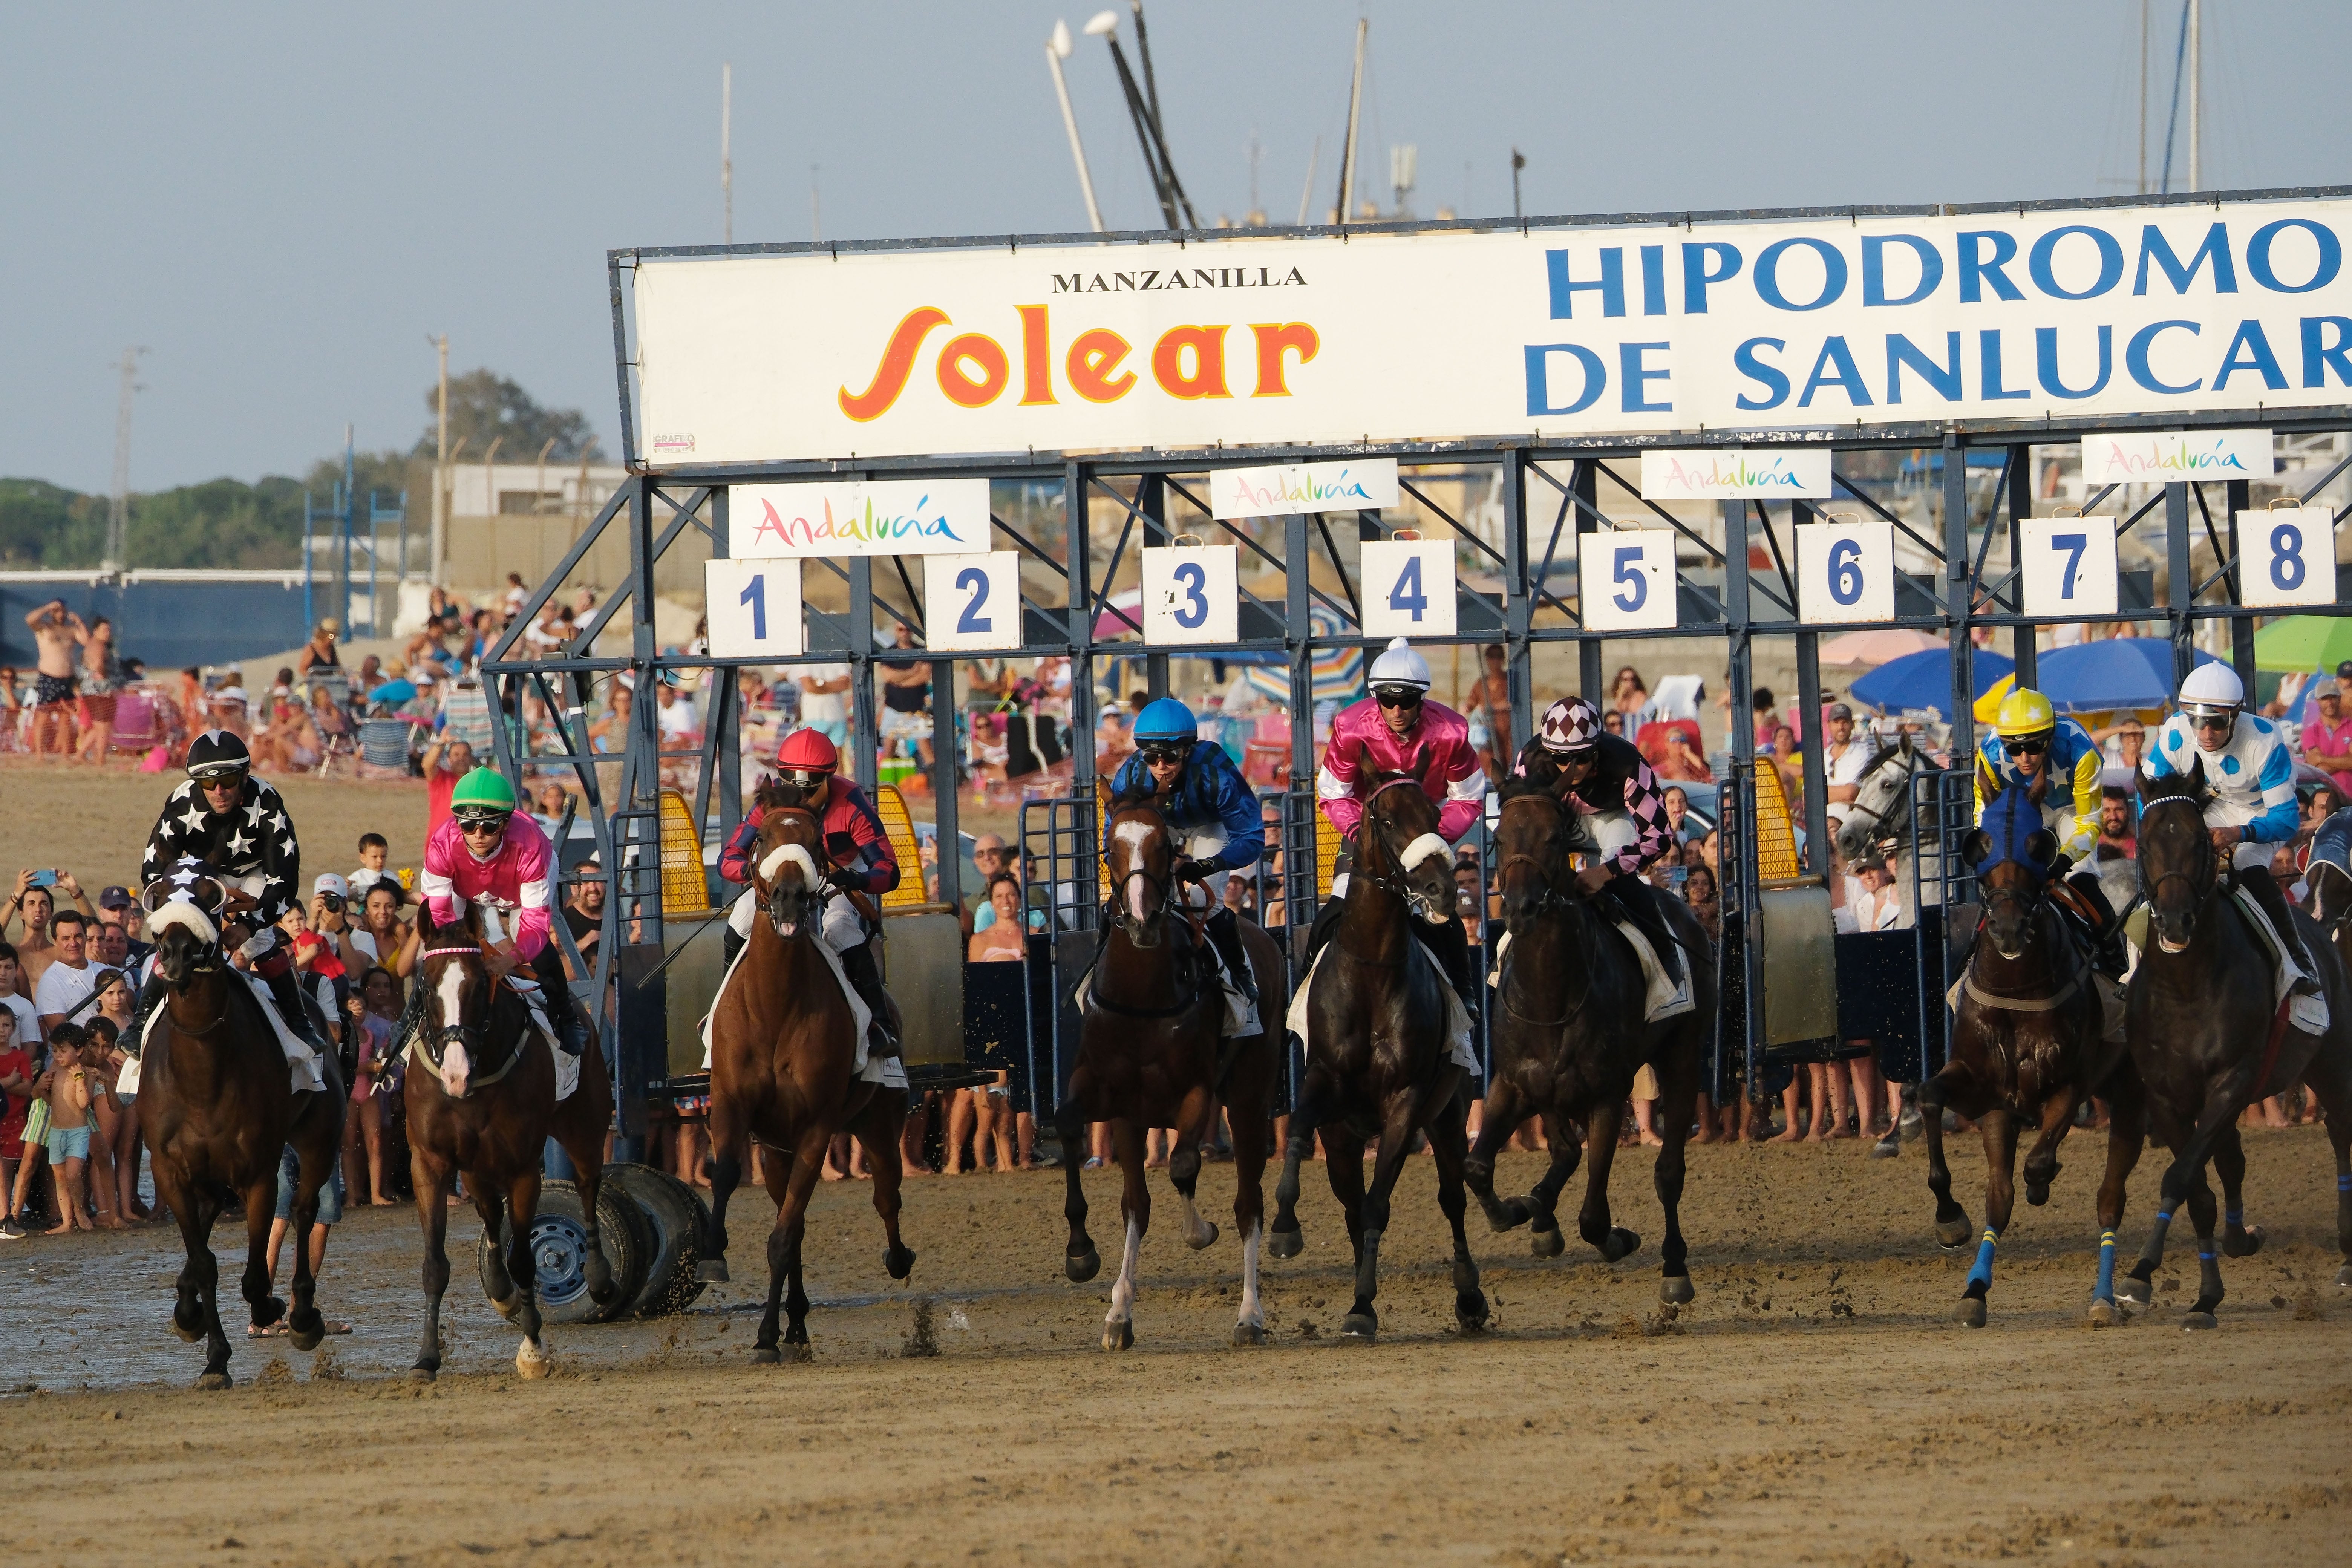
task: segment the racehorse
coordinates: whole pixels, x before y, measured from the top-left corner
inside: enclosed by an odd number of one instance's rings
[[[1964,1246],[1971,1230],[1965,1210],[1953,1197],[1943,1142],[1946,1107],[1977,1122],[1986,1157],[1986,1226],[1955,1320],[1972,1328],[1984,1326],[1996,1242],[2009,1226],[2015,1198],[2013,1177],[2019,1128],[2031,1123],[2041,1131],[2024,1163],[2027,1201],[2042,1205],[2060,1168],[2056,1153],[2085,1094],[2106,1100],[2110,1115],[2105,1169],[2096,1199],[2100,1237],[2097,1280],[2088,1316],[2094,1325],[2111,1325],[2121,1321],[2114,1298],[2114,1263],[2127,1182],[2144,1142],[2145,1112],[2139,1079],[2123,1043],[2105,1040],[2105,1006],[2089,954],[2078,948],[2052,900],[2051,864],[2059,844],[2025,791],[2011,788],[1988,801],[1982,823],[1963,840],[1960,858],[1977,870],[1982,917],[1949,1033],[1949,1059],[1920,1090],[1930,1188],[1937,1200],[1937,1238],[1949,1251]]]
[[[1569,851],[1592,846],[1572,812],[1542,786],[1506,782],[1496,844],[1507,938],[1492,1013],[1493,1065],[1479,1136],[1466,1161],[1465,1177],[1496,1231],[1532,1221],[1531,1247],[1538,1257],[1557,1257],[1565,1249],[1555,1212],[1557,1198],[1580,1161],[1577,1122],[1590,1134],[1590,1167],[1579,1232],[1612,1263],[1638,1249],[1638,1235],[1612,1224],[1607,1190],[1622,1107],[1644,1062],[1656,1071],[1661,1094],[1656,1125],[1664,1141],[1654,1180],[1665,1218],[1661,1300],[1678,1304],[1694,1299],[1678,1213],[1702,1058],[1717,1014],[1717,977],[1712,944],[1686,906],[1665,900],[1668,921],[1683,949],[1695,1010],[1645,1026],[1646,982],[1640,960],[1627,939],[1573,890]],[[1493,1187],[1494,1156],[1532,1109],[1544,1115],[1551,1165],[1527,1196],[1497,1201]]]
[[[753,1138],[767,1147],[764,1179],[779,1210],[766,1247],[771,1279],[753,1360],[778,1363],[780,1293],[789,1282],[783,1342],[795,1362],[810,1357],[802,1256],[806,1209],[834,1135],[845,1129],[858,1137],[873,1170],[873,1201],[886,1231],[885,1268],[892,1279],[908,1279],[916,1257],[900,1240],[901,1137],[908,1110],[908,1091],[856,1077],[856,1022],[834,961],[820,949],[826,850],[817,816],[770,784],[755,795],[760,824],[753,848],[753,883],[761,912],[711,1016],[711,1217],[698,1267],[704,1281],[728,1279],[726,1212]]]
[[[421,1279],[426,1300],[425,1324],[411,1379],[431,1383],[441,1365],[440,1307],[450,1278],[446,1245],[451,1180],[460,1171],[489,1237],[499,1237],[502,1209],[508,1228],[503,1255],[495,1244],[487,1252],[493,1307],[523,1331],[515,1367],[524,1378],[545,1377],[530,1229],[539,1199],[545,1143],[551,1135],[572,1160],[583,1213],[586,1246],[583,1271],[592,1300],[608,1305],[618,1291],[601,1246],[597,1212],[599,1181],[613,1100],[609,1076],[593,1033],[581,1058],[580,1081],[569,1098],[557,1101],[555,1054],[515,986],[493,979],[480,936],[478,910],[470,909],[459,922],[436,928],[427,908],[417,916],[421,950],[415,1003],[418,1027],[409,1049],[423,1070],[408,1073],[404,1092],[415,1199],[425,1246]]]
[[[1380,1244],[1391,1217],[1391,1195],[1417,1131],[1427,1131],[1438,1178],[1440,1205],[1453,1230],[1456,1321],[1464,1334],[1483,1331],[1490,1315],[1465,1237],[1464,1069],[1448,1054],[1448,979],[1408,928],[1412,919],[1455,919],[1452,853],[1436,831],[1438,810],[1412,778],[1393,776],[1372,790],[1353,837],[1355,858],[1344,909],[1308,985],[1307,1068],[1290,1126],[1269,1247],[1278,1258],[1297,1256],[1304,1242],[1295,1213],[1301,1165],[1320,1130],[1328,1182],[1344,1212],[1355,1258],[1355,1299],[1342,1324],[1343,1334],[1369,1341],[1377,1335],[1376,1291]],[[1363,1178],[1363,1144],[1376,1135],[1380,1145],[1369,1190]]]
[[[1942,842],[1932,805],[1925,801],[1913,807],[1913,779],[1933,768],[1907,731],[1892,745],[1879,749],[1857,779],[1855,799],[1842,808],[1844,814],[1833,835],[1837,850],[1851,866],[1876,853],[1883,855],[1895,876],[1906,927],[1916,923],[1918,900],[1915,898],[1912,877],[1905,872],[1916,842],[1918,856],[1919,889],[1931,906],[1941,901]]]
[[[1263,1344],[1265,1333],[1259,1288],[1259,1253],[1264,1227],[1263,1172],[1270,1151],[1272,1098],[1279,1060],[1280,1023],[1264,1016],[1288,990],[1279,947],[1252,921],[1238,921],[1261,995],[1261,1029],[1221,1042],[1227,1004],[1208,942],[1182,918],[1171,837],[1162,815],[1140,794],[1115,799],[1108,815],[1105,849],[1111,884],[1101,948],[1085,989],[1078,1057],[1055,1117],[1066,1160],[1066,1276],[1076,1283],[1095,1278],[1101,1259],[1084,1226],[1087,1209],[1079,1176],[1087,1122],[1109,1121],[1123,1178],[1124,1247],[1101,1341],[1106,1351],[1130,1348],[1140,1246],[1150,1218],[1144,1141],[1147,1127],[1173,1127],[1177,1134],[1167,1169],[1183,1206],[1184,1240],[1195,1250],[1213,1245],[1219,1230],[1195,1205],[1202,1142],[1213,1132],[1220,1100],[1230,1113],[1236,1177],[1235,1224],[1243,1244],[1243,1291],[1233,1341],[1236,1346]]]
[[[142,898],[167,996],[147,1027],[141,1060],[141,1132],[150,1154],[155,1191],[181,1228],[187,1262],[178,1276],[173,1323],[184,1342],[206,1342],[206,1366],[196,1386],[214,1391],[233,1385],[218,1301],[218,1266],[209,1240],[215,1219],[235,1202],[242,1202],[249,1247],[241,1288],[257,1330],[285,1317],[297,1349],[314,1350],[325,1334],[306,1241],[316,1217],[320,1186],[331,1177],[340,1149],[347,1094],[331,1053],[322,1058],[323,1090],[292,1089],[288,1058],[270,1019],[242,974],[232,974],[223,947],[241,942],[247,927],[225,924],[251,901],[204,877],[152,884]],[[282,1152],[290,1144],[299,1164],[291,1210],[293,1308],[269,1293],[268,1236],[276,1211]]]
[[[2185,1197],[2199,1237],[2201,1290],[2182,1322],[2186,1329],[2210,1329],[2224,1294],[2213,1245],[2215,1204],[2203,1170],[2210,1158],[2222,1177],[2230,1205],[2223,1251],[2237,1257],[2254,1252],[2262,1237],[2243,1229],[2236,1190],[2244,1168],[2235,1124],[2245,1106],[2302,1078],[2325,1107],[2336,1164],[2338,1242],[2347,1262],[2336,1282],[2352,1285],[2352,988],[2343,962],[2315,922],[2297,910],[2294,917],[2332,1018],[2324,1036],[2291,1027],[2289,1004],[2276,998],[2273,954],[2223,883],[2216,847],[2201,814],[2209,796],[2200,756],[2186,773],[2142,782],[2137,857],[2141,890],[2149,909],[2149,939],[2127,991],[2126,1030],[2156,1135],[2173,1152],[2147,1245],[2117,1295],[2145,1304],[2171,1218]]]

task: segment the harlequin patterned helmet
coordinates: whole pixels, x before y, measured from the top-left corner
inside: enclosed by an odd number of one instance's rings
[[[1548,752],[1565,753],[1589,749],[1596,745],[1602,730],[1601,720],[1594,706],[1580,696],[1557,700],[1544,713],[1540,731],[1541,745]]]

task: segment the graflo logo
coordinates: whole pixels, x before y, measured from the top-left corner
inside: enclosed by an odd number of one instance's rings
[[[788,551],[920,539],[947,539],[962,542],[963,538],[925,496],[913,508],[904,511],[877,508],[869,496],[861,510],[836,518],[830,498],[822,501],[819,517],[796,513],[788,520],[772,500],[762,500],[762,516],[753,529],[753,543],[772,540]]]
[[[1806,492],[1806,482],[1781,455],[1759,459],[1744,453],[1664,458],[1668,479],[1675,486],[1690,492],[1748,495],[1760,491],[1781,490],[1801,495]]]

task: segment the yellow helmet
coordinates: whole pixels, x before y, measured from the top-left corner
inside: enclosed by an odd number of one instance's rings
[[[2054,710],[2049,699],[2037,689],[2017,689],[2009,693],[2000,705],[1996,721],[1996,733],[2003,739],[2026,737],[2053,731],[2055,724]]]

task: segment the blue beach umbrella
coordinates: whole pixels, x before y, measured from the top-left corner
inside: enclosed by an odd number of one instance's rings
[[[1885,712],[1933,710],[1948,717],[1952,700],[1951,653],[1947,647],[1919,651],[1891,660],[1854,681],[1849,690],[1853,700]],[[2013,671],[2013,661],[1990,650],[1978,649],[1972,661],[1973,700]]]
[[[2072,713],[2156,709],[2169,705],[2175,689],[2172,644],[2164,638],[2138,637],[2098,640],[2053,650],[2039,658],[2038,685],[2058,710]],[[2195,655],[2196,665],[2214,662],[2213,657],[2200,650]]]

